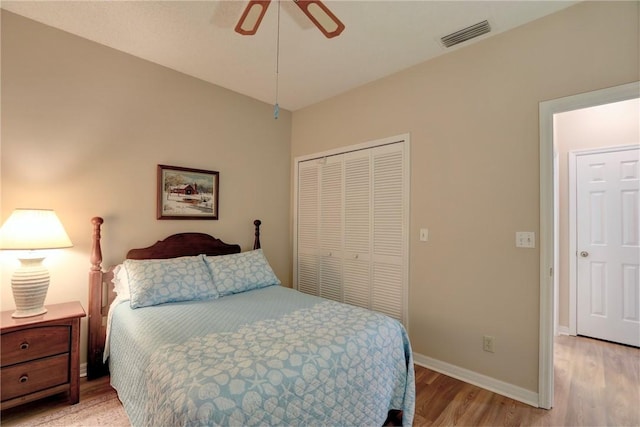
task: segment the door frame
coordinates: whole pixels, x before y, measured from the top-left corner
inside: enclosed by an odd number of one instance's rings
[[[610,153],[638,149],[639,144],[631,144],[629,145],[614,146],[589,149],[572,150],[568,153],[569,193],[569,253],[569,288],[570,292],[569,297],[569,335],[577,336],[577,258],[575,255],[577,251],[577,190],[576,186],[577,182],[577,162],[579,157],[588,155]]]
[[[558,171],[554,167],[554,155],[556,151],[554,143],[554,115],[558,113],[638,98],[640,98],[640,82],[636,82],[561,98],[540,102],[539,107],[539,124],[540,142],[539,146],[540,178],[540,272],[539,359],[538,406],[549,410],[553,405],[554,369],[553,342],[556,319],[554,317],[554,298],[556,290],[554,286],[554,265],[557,255],[554,250],[556,235],[554,227],[554,217],[557,207],[554,203],[554,189]]]

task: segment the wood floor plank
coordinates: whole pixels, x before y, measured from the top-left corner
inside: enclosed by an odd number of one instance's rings
[[[603,403],[605,387],[604,376],[602,372],[602,351],[600,342],[595,341],[577,340],[577,350],[573,355],[574,370],[570,380],[569,394],[570,398],[566,420],[567,425],[592,425],[599,426],[606,425],[606,414]]]
[[[416,399],[416,412],[419,412],[422,418],[426,419],[430,423],[434,423],[454,398],[464,383],[444,375],[438,374],[437,378],[434,379],[432,383],[425,387],[421,387],[421,394]]]
[[[491,401],[496,394],[482,388],[473,386],[474,388],[474,398],[471,400],[467,410],[461,416],[459,420],[460,424],[465,425],[492,425],[493,423],[491,415],[493,406]]]
[[[554,420],[556,425],[563,425],[566,415],[569,403],[571,378],[574,366],[572,354],[576,351],[575,340],[562,339],[567,337],[558,337],[555,341],[554,352],[554,407],[553,411],[546,411],[538,417],[534,417],[536,423],[532,421],[532,425],[545,425],[544,423]]]
[[[603,397],[606,410],[606,423],[610,425],[629,426],[636,425],[640,417],[640,380],[639,376],[640,364],[640,353],[631,347],[619,346],[604,346],[603,351],[603,360],[604,376],[608,392]],[[638,403],[635,405],[628,405],[624,403],[630,400]]]

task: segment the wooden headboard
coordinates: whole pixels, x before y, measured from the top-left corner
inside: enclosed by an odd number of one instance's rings
[[[101,237],[101,227],[104,221],[101,217],[94,217],[91,221],[93,225],[92,244],[90,259],[91,265],[89,273],[89,327],[87,375],[88,379],[97,378],[108,373],[108,365],[103,363],[103,354],[105,345],[107,318],[109,308],[116,296],[113,284],[113,266],[104,271],[102,266]],[[126,259],[164,259],[182,256],[192,256],[202,254],[214,256],[238,253],[242,250],[238,244],[228,244],[207,234],[201,233],[178,233],[170,236],[148,247],[128,250]],[[254,220],[255,229],[253,249],[260,249],[260,220]]]

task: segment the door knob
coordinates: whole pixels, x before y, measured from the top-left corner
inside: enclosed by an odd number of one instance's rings
[[[585,258],[589,256],[589,253],[586,251],[581,251],[580,254],[581,257]]]

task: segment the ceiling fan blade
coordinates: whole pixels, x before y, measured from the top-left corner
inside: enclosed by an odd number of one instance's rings
[[[319,0],[294,0],[294,1],[324,35],[328,38],[332,38],[341,34],[345,27],[343,23]]]
[[[250,0],[235,28],[236,32],[243,35],[253,35],[256,33],[269,5],[271,0]]]

